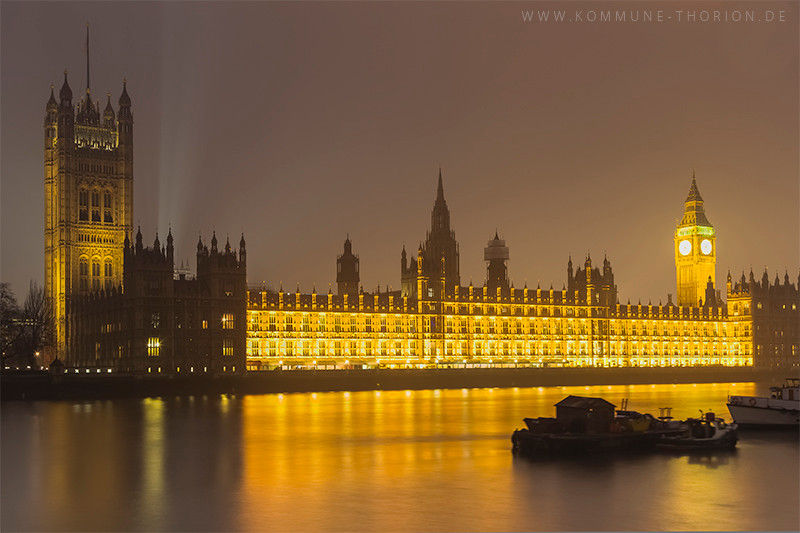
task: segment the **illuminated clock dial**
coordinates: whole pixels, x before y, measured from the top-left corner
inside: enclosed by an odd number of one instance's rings
[[[710,254],[712,250],[712,246],[711,242],[707,239],[704,239],[701,243],[701,250],[703,254],[708,255]]]
[[[687,255],[691,252],[692,248],[691,242],[688,240],[684,240],[680,242],[679,247],[680,254],[685,256]]]

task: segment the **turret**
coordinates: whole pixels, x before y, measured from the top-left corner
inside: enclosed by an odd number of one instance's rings
[[[343,249],[343,253],[337,257],[336,266],[337,264],[337,292],[340,296],[346,294],[354,295],[357,294],[360,280],[359,262],[359,258],[352,253],[352,244],[348,235],[344,243]]]
[[[171,231],[170,227],[167,238],[166,256],[167,260],[170,265],[174,265],[174,240]]]
[[[484,258],[487,263],[487,287],[493,292],[500,288],[505,289],[509,289],[509,282],[506,263],[509,258],[509,248],[505,246],[505,241],[500,239],[496,231],[495,238],[489,241],[484,251]]]
[[[136,237],[135,250],[137,254],[141,253],[143,249],[143,244],[141,231],[140,227],[138,227]]]
[[[53,112],[53,113],[57,112],[58,108],[58,103],[54,96],[54,85],[51,84],[50,87],[51,91],[50,96],[46,105],[46,109],[48,113]]]
[[[133,122],[133,117],[131,111],[131,100],[127,92],[127,82],[124,78],[123,83],[123,89],[118,102],[119,104],[118,123],[119,143],[128,146],[132,146],[133,132],[132,134]]]
[[[567,283],[568,291],[572,292],[574,289],[574,276],[573,263],[571,259],[571,254],[568,259],[567,272]]]
[[[710,275],[707,280],[704,302],[704,307],[712,309],[717,309],[717,302],[716,293],[713,282]]]
[[[60,100],[58,116],[58,133],[59,139],[64,142],[59,143],[59,148],[66,148],[74,137],[74,123],[75,119],[72,101],[72,93],[67,80],[67,72],[65,69],[64,74],[64,81],[60,91]]]
[[[58,103],[54,96],[54,85],[50,86],[51,91],[49,99],[46,105],[45,128],[45,151],[54,148],[54,141],[57,134],[58,116]]]
[[[67,79],[67,71],[65,68],[64,75],[64,81],[60,90],[60,109],[72,109],[72,99],[73,95]]]
[[[590,254],[587,253],[587,258],[585,262],[584,268],[586,279],[587,286],[592,283],[592,264]]]
[[[242,233],[239,245],[239,262],[243,265],[247,264],[246,263],[246,245],[244,237],[244,234]]]
[[[107,92],[107,104],[103,114],[104,126],[110,129],[116,129],[115,118],[115,113],[110,101],[111,92]]]

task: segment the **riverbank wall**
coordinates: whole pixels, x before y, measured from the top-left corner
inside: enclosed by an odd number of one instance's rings
[[[252,394],[341,391],[516,387],[647,384],[748,382],[752,381],[782,383],[791,372],[747,367],[691,367],[685,368],[524,368],[450,369],[306,370],[281,370],[253,372],[237,376],[193,376],[145,377],[121,374],[109,375],[69,375],[53,376],[43,372],[2,372],[0,390],[2,400],[84,400],[126,397],[159,397],[212,394]]]

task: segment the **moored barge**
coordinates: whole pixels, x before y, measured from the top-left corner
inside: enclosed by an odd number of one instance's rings
[[[633,411],[616,411],[615,405],[603,399],[570,395],[556,404],[556,418],[525,418],[526,428],[515,430],[511,439],[514,453],[527,456],[576,455],[604,452],[654,450],[659,439],[683,434],[685,426],[679,422],[671,421],[669,417],[656,418],[649,414],[643,414]]]

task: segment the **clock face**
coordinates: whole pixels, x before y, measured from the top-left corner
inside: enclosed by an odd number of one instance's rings
[[[691,242],[688,240],[684,240],[680,242],[679,247],[680,254],[685,256],[687,255],[691,252],[692,248]]]
[[[707,239],[704,239],[701,243],[701,250],[703,254],[708,255],[710,254],[712,250],[712,246],[711,242]]]

